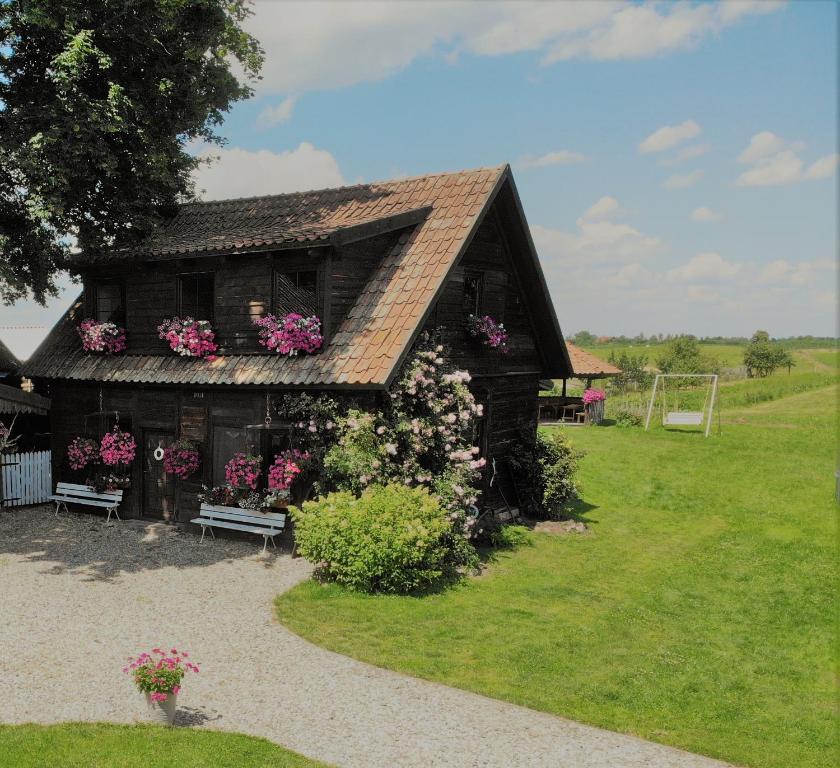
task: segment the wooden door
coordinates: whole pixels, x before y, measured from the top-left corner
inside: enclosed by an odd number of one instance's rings
[[[174,477],[164,472],[162,456],[162,450],[174,443],[174,436],[171,432],[156,430],[143,430],[143,502],[142,515],[162,519],[166,521],[175,520],[175,500]]]

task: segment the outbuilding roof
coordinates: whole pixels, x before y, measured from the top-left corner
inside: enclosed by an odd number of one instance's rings
[[[547,375],[560,375],[568,370],[568,360],[557,321],[508,165],[316,191],[186,205],[160,229],[143,253],[115,250],[94,260],[155,259],[226,253],[244,253],[321,240],[352,239],[354,231],[374,233],[383,222],[404,227],[395,246],[384,257],[322,353],[288,358],[274,355],[227,355],[212,361],[153,355],[96,356],[82,353],[75,329],[81,319],[82,303],[77,302],[23,368],[26,376],[121,382],[197,384],[316,385],[386,386],[421,328],[442,287],[492,203],[503,195],[509,220],[517,222],[521,268],[539,289],[533,301],[540,325],[546,329],[541,340],[546,349]]]
[[[621,369],[584,350],[570,342],[566,342],[566,347],[568,351],[574,376],[580,378],[596,378],[607,377],[617,375],[622,373]]]

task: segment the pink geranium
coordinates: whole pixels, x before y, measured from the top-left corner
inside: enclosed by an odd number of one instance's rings
[[[312,353],[320,349],[323,343],[323,337],[321,333],[321,320],[316,316],[305,317],[297,313],[291,313],[279,318],[271,314],[263,317],[254,319],[254,323],[259,329],[259,343],[268,349],[283,355],[293,356],[301,352]]]
[[[160,648],[154,648],[151,653],[145,652],[136,657],[129,657],[127,664],[123,668],[123,673],[130,675],[139,691],[148,694],[153,702],[165,702],[169,695],[177,696],[181,689],[181,682],[187,672],[199,673],[199,666],[188,659],[189,653],[172,648],[168,654]]]
[[[289,449],[276,456],[268,474],[268,486],[270,490],[288,491],[298,475],[303,471],[301,465],[310,460],[311,456],[309,452],[296,449]]]
[[[488,315],[480,317],[473,315],[469,315],[467,323],[467,328],[470,335],[478,340],[485,345],[503,352],[507,351],[508,334],[503,324],[496,321],[495,319]]]
[[[158,328],[160,338],[169,342],[170,348],[181,356],[192,357],[206,357],[211,360],[215,359],[215,353],[218,349],[218,345],[214,342],[215,335],[208,320],[196,320],[190,317],[181,318],[174,317],[170,319],[165,319]]]
[[[583,397],[584,404],[588,405],[595,402],[599,402],[605,400],[606,396],[605,392],[603,390],[590,388],[585,390]]]
[[[78,326],[77,331],[82,341],[83,351],[88,352],[114,354],[122,352],[126,349],[126,338],[124,329],[111,322],[101,322],[91,319],[86,319]]]
[[[134,460],[136,453],[136,441],[130,433],[122,431],[119,427],[115,426],[112,431],[103,436],[100,449],[100,457],[105,464],[110,466],[117,465],[128,465]]]
[[[197,471],[201,464],[200,454],[196,446],[188,440],[181,439],[164,449],[163,457],[164,471],[181,479],[186,479]]]
[[[100,457],[100,448],[95,440],[77,435],[68,446],[67,455],[70,466],[73,470],[79,470],[83,469],[90,464],[96,463]]]
[[[247,455],[243,453],[236,453],[232,459],[225,465],[225,476],[228,483],[234,488],[249,488],[253,490],[257,488],[262,472],[262,457],[259,456]]]

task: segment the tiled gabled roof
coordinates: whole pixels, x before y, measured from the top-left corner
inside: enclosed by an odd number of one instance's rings
[[[219,252],[227,248],[245,251],[283,242],[290,238],[317,239],[347,228],[418,209],[429,208],[422,223],[404,231],[390,253],[383,254],[382,261],[324,351],[319,354],[289,358],[265,355],[236,355],[221,357],[213,362],[169,356],[131,355],[108,357],[83,354],[75,332],[80,306],[74,306],[23,368],[26,376],[120,382],[211,384],[353,385],[385,386],[421,326],[422,320],[481,218],[506,180],[510,180],[510,168],[504,166],[287,195],[185,205],[151,244],[151,255]]]

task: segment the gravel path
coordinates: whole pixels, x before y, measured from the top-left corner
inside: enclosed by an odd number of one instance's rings
[[[105,524],[101,517],[74,512],[56,519],[47,508],[0,511],[0,681],[0,722],[10,723],[79,720],[129,722],[144,718],[144,704],[121,669],[127,655],[162,644],[187,648],[202,665],[202,674],[187,679],[179,703],[178,723],[260,735],[314,758],[349,768],[433,767],[462,768],[572,767],[577,768],[720,768],[723,763],[379,669],[321,649],[286,631],[273,617],[272,598],[309,575],[309,565],[286,555],[261,554],[259,543],[217,540],[198,544],[198,538],[161,525],[132,522]]]

